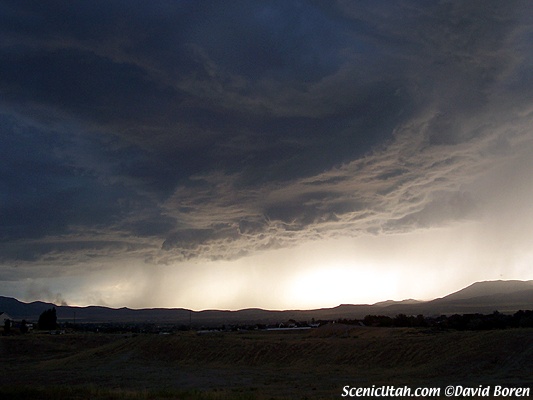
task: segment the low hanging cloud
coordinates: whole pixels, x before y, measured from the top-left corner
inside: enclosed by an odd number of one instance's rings
[[[416,2],[389,4],[338,2],[326,4],[257,1],[227,4],[217,2],[133,4],[129,2],[98,3],[89,9],[78,2],[39,7],[35,4],[3,1],[5,13],[0,22],[0,119],[3,150],[0,166],[2,190],[0,260],[6,265],[72,265],[93,260],[116,260],[127,255],[155,265],[193,259],[232,260],[266,250],[293,246],[308,241],[351,236],[396,234],[482,219],[488,198],[483,198],[491,173],[530,151],[533,104],[531,48],[532,16],[526,4],[489,2],[427,4]]]
[[[166,204],[169,214],[185,205],[187,215],[175,214],[176,219],[186,222],[189,227],[196,226],[197,230],[180,231],[163,245],[164,250],[202,257],[217,258],[232,258],[264,249],[292,245],[309,240],[324,239],[340,236],[356,236],[366,234],[391,234],[442,226],[481,218],[485,202],[474,189],[469,189],[474,182],[521,153],[520,145],[531,138],[526,126],[521,134],[516,132],[514,142],[504,154],[493,154],[492,147],[502,133],[495,130],[458,145],[429,145],[424,137],[426,123],[422,123],[417,134],[399,132],[397,140],[383,150],[318,175],[280,185],[265,185],[258,189],[235,191],[229,182],[238,182],[238,176],[213,176],[205,179],[204,183],[211,194],[208,201],[196,197],[198,192],[181,189]]]

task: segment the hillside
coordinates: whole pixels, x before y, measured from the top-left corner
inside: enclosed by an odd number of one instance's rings
[[[31,335],[0,338],[0,366],[5,372],[0,375],[0,396],[7,394],[6,387],[14,387],[10,398],[19,398],[28,381],[41,390],[26,398],[59,398],[53,391],[58,385],[76,389],[60,398],[125,399],[249,399],[292,399],[296,398],[325,399],[339,398],[342,387],[346,385],[377,385],[444,386],[451,383],[465,385],[516,385],[525,386],[533,384],[533,339],[531,329],[502,330],[479,332],[454,332],[434,333],[415,329],[354,327],[340,324],[333,324],[302,333],[233,333],[199,336],[187,332],[174,335],[140,335],[136,336],[80,334],[55,336],[49,335]],[[180,396],[179,392],[184,390],[210,392],[217,396]],[[111,396],[109,391],[126,387],[131,397]],[[92,386],[86,382],[98,382],[98,391]],[[55,396],[45,397],[48,392]]]
[[[48,308],[56,307],[58,319],[62,321],[91,322],[168,323],[190,325],[195,327],[204,326],[218,326],[224,324],[271,324],[292,319],[299,321],[347,319],[360,319],[369,314],[378,314],[392,316],[399,314],[415,315],[422,314],[427,316],[444,314],[489,313],[496,310],[507,313],[512,313],[522,309],[533,309],[533,281],[488,281],[475,283],[465,288],[444,297],[425,302],[413,300],[395,301],[389,300],[370,305],[356,305],[344,304],[336,307],[311,310],[296,310],[276,311],[253,308],[236,311],[214,310],[195,311],[179,308],[130,309],[126,308],[115,309],[106,307],[94,306],[84,307],[58,306],[51,303],[40,302],[24,303],[12,298],[0,297],[0,311],[6,312],[14,318],[36,321],[41,313]]]
[[[489,281],[477,282],[465,288],[444,297],[445,300],[454,300],[467,299],[477,297],[499,295],[503,295],[530,290],[533,290],[533,280],[528,281],[512,280],[499,280],[495,281]]]

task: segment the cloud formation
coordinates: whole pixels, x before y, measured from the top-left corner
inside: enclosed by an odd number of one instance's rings
[[[89,262],[105,263],[130,258],[163,265],[190,260],[235,260],[267,250],[289,248],[306,242],[370,235],[393,235],[484,220],[495,201],[489,191],[498,172],[531,155],[533,14],[523,2],[361,2],[253,1],[231,2],[92,2],[90,7],[78,1],[48,4],[2,0],[0,4],[0,153],[1,274],[6,281],[40,273],[30,265],[55,266],[60,274]],[[519,183],[531,166],[520,162]],[[26,272],[13,273],[14,265]]]

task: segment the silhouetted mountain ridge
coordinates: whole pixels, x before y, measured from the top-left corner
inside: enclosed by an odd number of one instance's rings
[[[149,308],[145,309],[111,308],[99,306],[75,307],[37,301],[29,303],[24,303],[12,298],[0,296],[0,311],[6,312],[14,318],[35,321],[44,310],[55,307],[59,321],[79,322],[122,323],[171,323],[198,326],[232,324],[276,323],[293,319],[299,321],[346,319],[361,319],[366,315],[381,315],[394,316],[398,314],[416,315],[421,314],[428,316],[445,314],[490,313],[496,310],[506,313],[512,313],[522,309],[533,309],[533,281],[488,281],[477,282],[465,288],[441,298],[429,301],[419,301],[411,299],[400,301],[388,300],[371,305],[365,304],[343,304],[336,307],[310,310],[288,310],[280,311],[251,308],[236,311],[216,310],[193,311],[181,308]]]
[[[376,303],[373,304],[373,306],[382,306],[382,307],[391,305],[402,304],[415,304],[422,303],[423,301],[412,299],[406,299],[401,301],[389,300],[383,301]]]
[[[444,299],[451,300],[465,299],[477,297],[504,294],[509,294],[533,289],[533,280],[528,281],[512,280],[498,280],[496,281],[488,281],[476,282],[465,288],[444,297]]]

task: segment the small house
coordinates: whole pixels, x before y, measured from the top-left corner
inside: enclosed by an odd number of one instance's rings
[[[6,320],[12,320],[14,319],[5,312],[0,312],[0,324],[3,326]]]

